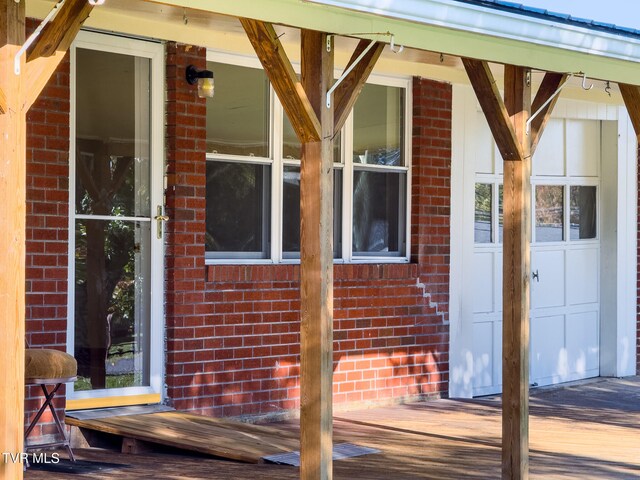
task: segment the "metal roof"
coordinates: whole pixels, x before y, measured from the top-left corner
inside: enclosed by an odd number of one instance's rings
[[[608,33],[640,39],[640,30],[635,29],[578,17],[567,14],[559,13],[540,8],[532,7],[517,3],[498,0],[454,0],[463,3],[470,4],[536,18],[547,20],[558,23],[567,24]]]

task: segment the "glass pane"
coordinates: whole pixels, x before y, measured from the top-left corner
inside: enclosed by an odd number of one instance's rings
[[[216,161],[208,161],[206,167],[206,243],[205,248],[207,252],[245,252],[252,258],[266,258],[268,254],[270,175],[270,166]]]
[[[150,222],[109,221],[101,220],[78,220],[75,227],[75,357],[78,362],[78,379],[74,387],[76,391],[81,390],[149,386],[150,300]]]
[[[474,235],[474,239],[475,243],[491,243],[493,238],[492,231],[492,185],[488,184],[476,183],[475,188],[475,212]]]
[[[283,174],[283,256],[286,258],[299,258],[300,246],[300,168],[297,166],[285,166]],[[342,231],[341,227],[342,207],[341,202],[342,180],[342,170],[334,169],[334,239],[333,243],[334,247],[334,258],[339,258],[341,251],[341,239]]]
[[[499,220],[498,218],[499,223],[498,227],[499,233],[499,243],[503,243],[504,222],[503,203],[503,186],[502,184],[498,186],[498,208]]]
[[[404,166],[403,150],[402,148],[404,136],[403,124],[404,120],[404,90],[401,88],[367,84],[363,89],[354,107],[353,136],[353,163]]]
[[[300,168],[296,166],[285,166],[283,176],[283,252],[300,252]]]
[[[283,158],[294,159],[300,159],[302,154],[301,151],[301,144],[290,122],[286,113],[283,113]]]
[[[215,79],[216,97],[207,99],[207,134],[206,149],[208,153],[214,153],[261,157],[269,157],[269,82],[263,70],[213,62],[207,62],[207,68],[214,72]]]
[[[342,258],[342,205],[343,171],[340,169],[334,169],[334,241],[333,246],[334,254],[334,258]]]
[[[339,163],[341,164],[343,162],[341,152],[342,139],[341,134],[341,130],[334,138],[333,149],[334,163]]]
[[[563,206],[564,190],[564,186],[548,185],[538,185],[536,188],[536,203],[535,207],[536,231],[536,242],[552,242],[564,240],[564,211]]]
[[[301,145],[285,112],[283,122],[283,158],[288,159],[301,159],[302,152],[301,151]],[[333,145],[334,157],[334,163],[342,163],[341,154],[341,131],[335,136]]]
[[[571,204],[570,211],[570,240],[587,239],[592,239],[596,237],[596,186],[572,186],[570,189],[570,200]]]
[[[77,48],[76,104],[76,213],[117,216],[150,216],[149,204],[150,146],[150,60],[126,55]]]
[[[358,254],[381,253],[400,255],[404,254],[404,229],[405,201],[404,197],[406,177],[405,173],[360,171],[356,170],[354,174],[353,207],[353,251]]]

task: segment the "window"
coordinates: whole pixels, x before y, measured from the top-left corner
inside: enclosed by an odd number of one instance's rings
[[[263,70],[219,63],[208,62],[207,68],[215,72],[217,89],[225,93],[207,101],[207,139],[206,144],[208,160],[206,170],[206,226],[205,249],[208,258],[268,258],[270,254],[270,220],[271,174],[272,164],[270,134],[271,105],[269,84]]]
[[[354,255],[404,255],[405,249],[404,243],[405,233],[404,222],[406,215],[406,178],[404,140],[404,92],[402,88],[378,85],[365,85],[356,103],[353,113],[353,225],[352,246]]]
[[[537,242],[554,242],[564,240],[564,187],[560,185],[537,185],[535,188],[536,201],[535,202],[535,233]]]
[[[490,178],[485,176],[482,181],[475,184],[474,234],[474,243],[490,245],[501,244],[503,240],[503,185],[496,182],[502,179]],[[496,239],[496,228],[498,234]]]
[[[535,236],[534,241],[538,243],[592,240],[597,238],[597,186],[593,185],[535,185]]]
[[[215,72],[217,92],[225,92],[207,101],[206,234],[206,256],[210,262],[264,261],[273,262],[294,261],[300,257],[300,170],[301,146],[290,123],[258,62],[211,53],[207,68]],[[334,258],[344,261],[408,261],[407,224],[409,181],[409,143],[406,133],[410,131],[408,111],[410,90],[408,80],[391,80],[388,85],[366,84],[346,125],[334,140]]]
[[[570,186],[570,240],[592,239],[596,238],[596,186]]]
[[[492,184],[476,183],[475,188],[475,212],[474,235],[475,243],[491,243],[493,239],[492,230]]]

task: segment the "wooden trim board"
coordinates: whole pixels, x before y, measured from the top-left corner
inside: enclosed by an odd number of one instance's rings
[[[161,394],[144,394],[141,395],[109,397],[80,399],[68,399],[66,403],[66,411],[102,408],[148,404],[156,404],[161,402]]]

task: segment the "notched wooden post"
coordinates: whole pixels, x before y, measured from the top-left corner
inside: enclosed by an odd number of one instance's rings
[[[333,361],[333,164],[334,102],[327,106],[326,95],[333,82],[333,48],[327,51],[327,34],[314,31],[301,30],[301,56],[302,84],[321,126],[320,141],[305,142],[302,146],[300,197],[301,213],[301,442],[301,479],[332,479],[332,395]]]
[[[520,158],[504,159],[503,209],[504,213],[503,258],[503,360],[502,475],[503,479],[520,480],[528,478],[529,458],[528,412],[529,392],[529,323],[530,221],[531,208],[530,199],[531,186],[530,181],[531,170],[530,139],[526,132],[526,124],[530,114],[531,103],[530,71],[524,68],[507,65],[505,69],[505,107],[522,153]]]

